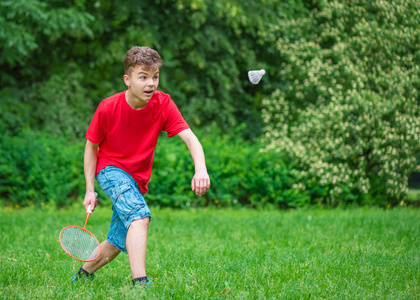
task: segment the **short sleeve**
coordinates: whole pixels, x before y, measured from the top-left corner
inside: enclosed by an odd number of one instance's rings
[[[86,134],[85,137],[91,142],[95,144],[97,144],[101,143],[104,139],[106,135],[107,131],[107,125],[106,112],[104,108],[104,102],[101,102],[101,103],[98,107],[92,119]]]
[[[169,100],[166,110],[167,108],[167,118],[164,126],[163,131],[166,131],[169,138],[178,134],[182,131],[190,128],[189,126],[182,116],[182,115],[179,110],[175,103],[170,99]]]

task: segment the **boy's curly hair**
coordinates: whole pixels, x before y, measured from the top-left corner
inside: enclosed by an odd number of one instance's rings
[[[136,66],[139,65],[143,66],[147,70],[154,68],[160,69],[163,63],[162,59],[158,53],[158,52],[148,47],[143,46],[143,47],[138,46],[134,46],[127,52],[124,61],[124,70],[125,74],[129,75]]]

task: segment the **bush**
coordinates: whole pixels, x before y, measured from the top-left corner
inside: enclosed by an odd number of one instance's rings
[[[20,206],[31,205],[39,205],[42,203],[54,203],[59,206],[68,205],[85,191],[85,187],[83,171],[83,143],[70,144],[65,138],[53,138],[48,134],[40,132],[25,130],[16,136],[4,135],[0,138],[0,198],[5,202],[11,202]]]
[[[213,205],[220,207],[235,206],[263,207],[272,206],[284,208],[305,205],[309,199],[307,192],[299,190],[294,184],[294,180],[289,167],[279,154],[260,153],[258,145],[243,141],[240,137],[233,138],[227,135],[222,135],[214,125],[208,132],[201,131],[197,133],[205,150],[207,167],[211,180],[211,188],[205,196],[199,198],[191,190],[191,180],[194,174],[194,165],[187,147],[180,138],[160,137],[156,151],[152,176],[149,186],[150,192],[145,196],[150,206],[162,206],[178,208],[187,207],[202,207]],[[49,133],[26,130],[15,136],[5,135],[0,138],[0,197],[4,205],[9,202],[20,206],[53,203],[59,206],[66,206],[75,201],[80,201],[85,192],[85,184],[83,172],[83,142],[72,143],[64,138],[52,139]],[[100,201],[111,204],[104,194],[100,192]]]
[[[160,138],[156,150],[153,173],[149,185],[150,191],[146,197],[151,205],[178,207],[195,207],[213,205],[220,207],[245,205],[251,207],[264,207],[271,206],[284,208],[305,205],[309,201],[308,193],[293,186],[295,181],[289,167],[282,159],[281,154],[263,153],[259,152],[259,145],[244,141],[242,138],[219,134],[219,130],[214,126],[211,131],[201,131],[196,133],[202,143],[206,157],[206,162],[211,181],[211,188],[205,196],[198,197],[191,190],[191,180],[194,174],[194,165],[188,149],[181,139],[177,138],[169,139],[165,137]]]
[[[266,39],[275,42],[279,55],[285,60],[279,72],[281,79],[280,88],[264,101],[263,117],[266,124],[264,141],[267,145],[265,150],[286,153],[296,164],[293,174],[299,178],[301,188],[309,192],[313,202],[331,203],[332,205],[353,203],[362,204],[396,205],[406,198],[408,190],[408,177],[416,168],[416,156],[419,152],[420,123],[419,100],[420,83],[418,62],[420,58],[419,45],[420,28],[418,22],[420,15],[419,1],[360,1],[347,1],[317,2],[309,17],[286,22],[273,26]]]

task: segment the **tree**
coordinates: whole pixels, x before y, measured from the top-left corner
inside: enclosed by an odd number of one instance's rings
[[[79,66],[72,55],[73,51],[71,46],[74,40],[93,37],[93,31],[89,28],[94,18],[88,13],[83,11],[84,6],[57,1],[18,0],[0,2],[0,60],[1,72],[0,95],[1,99],[0,106],[0,129],[20,130],[24,127],[48,128],[55,133],[60,133],[68,131],[80,134],[85,130],[80,127],[81,120],[91,113],[92,101],[86,97],[86,90],[81,84],[83,75]]]
[[[83,136],[95,108],[102,99],[125,88],[122,80],[124,55],[128,49],[135,45],[149,46],[158,50],[164,60],[164,72],[162,72],[160,88],[170,94],[192,126],[203,126],[214,121],[226,131],[232,131],[235,126],[245,122],[248,126],[247,137],[254,138],[260,134],[262,126],[260,112],[262,96],[265,90],[272,92],[273,86],[268,84],[255,87],[248,82],[247,71],[254,68],[267,68],[278,59],[260,37],[269,24],[306,13],[303,3],[292,0],[282,1],[191,0],[164,1],[116,1],[102,0],[96,1],[18,0],[0,2],[0,30],[2,82],[0,86],[2,101],[0,113],[4,121],[3,128],[18,129],[24,126],[43,129],[59,134],[64,132],[73,133],[78,137]]]

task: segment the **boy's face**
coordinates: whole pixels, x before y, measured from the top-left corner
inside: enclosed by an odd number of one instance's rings
[[[153,68],[147,69],[143,66],[137,64],[132,70],[130,74],[124,76],[124,81],[127,86],[133,95],[136,99],[147,104],[157,89],[159,82],[159,68]]]

